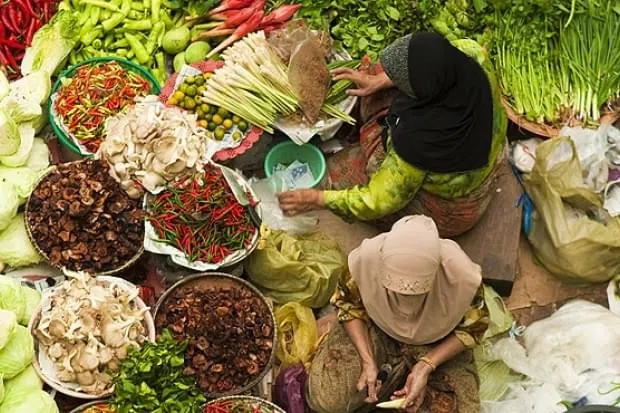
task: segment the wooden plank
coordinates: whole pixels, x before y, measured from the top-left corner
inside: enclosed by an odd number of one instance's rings
[[[455,240],[471,258],[475,262],[482,266],[484,281],[504,297],[509,296],[518,270],[518,256],[519,240],[521,228],[522,210],[516,207],[516,203],[522,192],[522,188],[515,177],[507,160],[505,160],[501,168],[499,177],[493,189],[493,198],[485,215],[471,231],[456,238]]]

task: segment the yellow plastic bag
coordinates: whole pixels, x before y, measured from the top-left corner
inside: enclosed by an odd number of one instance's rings
[[[311,309],[298,303],[291,302],[276,309],[275,314],[278,330],[278,335],[277,356],[280,361],[283,368],[289,365],[300,363],[306,365],[309,361],[317,343],[317,330],[315,317]]]
[[[278,304],[284,304],[290,302],[296,302],[314,308],[320,308],[326,305],[334,292],[339,278],[346,266],[345,258],[336,241],[319,232],[305,235],[292,235],[282,231],[264,231],[264,243],[248,258],[246,269],[250,279],[264,294]]]
[[[577,156],[575,146],[569,138],[559,138],[546,141],[538,146],[536,163],[531,173],[525,177],[525,187],[536,209],[532,217],[532,229],[528,237],[537,258],[548,270],[565,282],[582,283],[596,283],[610,280],[620,272],[620,217],[610,218],[602,208],[603,200],[601,196],[588,188],[584,183],[583,172]]]

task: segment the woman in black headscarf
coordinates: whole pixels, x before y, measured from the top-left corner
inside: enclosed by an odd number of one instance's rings
[[[346,218],[378,222],[387,227],[404,215],[423,214],[433,217],[443,237],[454,236],[471,229],[486,210],[490,199],[491,183],[502,156],[506,136],[507,120],[499,99],[499,88],[485,50],[473,40],[449,41],[435,33],[419,33],[398,39],[381,54],[379,71],[341,69],[334,72],[335,79],[349,79],[358,85],[348,93],[362,97],[362,109],[368,106],[368,101],[389,89],[395,90],[388,110],[380,110],[361,130],[360,146],[353,149],[356,155],[346,151],[330,160],[330,184],[334,190],[322,191],[312,189],[286,192],[279,195],[280,205],[285,213],[292,215],[314,209],[327,208]],[[346,166],[344,171],[331,167],[339,161]],[[362,173],[355,174],[355,165],[362,165]]]

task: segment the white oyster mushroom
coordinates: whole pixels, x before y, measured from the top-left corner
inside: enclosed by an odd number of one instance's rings
[[[52,347],[51,345],[47,351],[50,357],[54,359],[59,359],[67,355],[67,352],[64,347],[62,343],[57,342],[52,345]]]

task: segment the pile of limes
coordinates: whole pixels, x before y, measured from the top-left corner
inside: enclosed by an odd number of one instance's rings
[[[186,77],[167,101],[168,105],[177,106],[197,115],[199,125],[213,132],[215,139],[222,140],[227,134],[231,133],[234,140],[240,140],[249,127],[246,121],[222,108],[204,103],[201,99],[203,94],[207,87],[206,82],[212,76],[211,72],[200,75]]]

